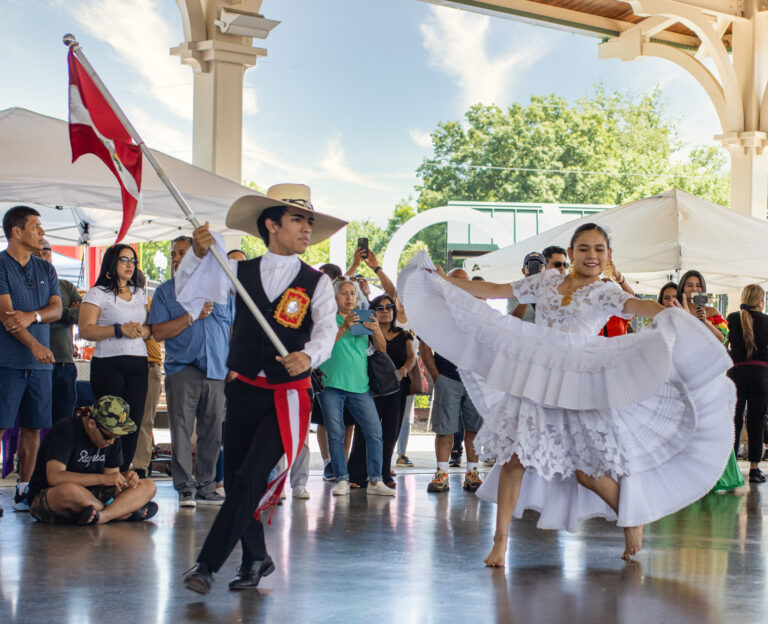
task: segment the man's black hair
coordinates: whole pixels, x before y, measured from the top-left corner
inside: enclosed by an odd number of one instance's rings
[[[327,263],[320,266],[318,270],[328,276],[332,281],[336,279],[342,275],[342,271],[340,267],[332,263]]]
[[[234,253],[242,253],[247,259],[247,254],[243,251],[240,249],[232,249],[227,252],[227,255],[228,259],[230,255]]]
[[[33,216],[40,216],[40,213],[35,209],[28,206],[18,205],[9,209],[5,214],[3,218],[3,231],[7,240],[10,241],[13,227],[18,227],[23,230],[25,226],[28,217]]]
[[[560,254],[567,257],[567,254],[565,249],[559,246],[551,245],[553,246],[549,246],[542,251],[542,255],[544,256],[546,261],[548,262],[554,254]]]
[[[94,284],[114,293],[119,295],[120,287],[117,273],[118,259],[121,252],[128,248],[135,259],[136,255],[134,251],[128,244],[117,244],[107,248],[102,259],[102,263],[99,275]],[[126,285],[132,286],[134,293],[138,286],[137,280],[138,266],[134,264],[134,270]]]
[[[286,213],[287,207],[282,205],[266,208],[259,216],[257,220],[257,229],[266,246],[269,246],[269,233],[266,224],[266,219],[270,219],[280,225],[282,225],[281,221],[284,214]]]
[[[180,235],[172,240],[171,245],[184,241],[189,243],[190,247],[191,246],[193,245],[193,241],[192,237],[185,235]]]

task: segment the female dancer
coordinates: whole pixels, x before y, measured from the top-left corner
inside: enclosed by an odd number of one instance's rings
[[[415,258],[402,274],[398,288],[417,333],[456,363],[472,398],[486,421],[476,441],[486,455],[510,460],[498,463],[477,494],[492,500],[497,486],[497,524],[493,548],[485,561],[488,566],[504,566],[509,523],[528,508],[540,511],[540,528],[575,530],[579,520],[597,516],[618,520],[625,532],[625,560],[638,552],[642,544],[642,525],[685,507],[707,493],[723,472],[731,447],[730,413],[734,399],[733,386],[723,374],[730,364],[726,354],[701,323],[678,310],[665,310],[656,302],[637,299],[599,278],[612,254],[607,234],[595,224],[585,224],[574,232],[568,252],[573,269],[568,276],[549,270],[509,285],[441,279],[418,269],[430,267],[425,255]],[[659,314],[655,329],[607,340],[595,335],[611,315],[653,317]],[[509,297],[514,294],[521,302],[538,304],[536,326],[493,311],[473,297]]]

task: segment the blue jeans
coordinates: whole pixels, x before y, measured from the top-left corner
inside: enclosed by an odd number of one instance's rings
[[[336,481],[349,481],[344,444],[345,427],[343,417],[343,409],[345,404],[361,428],[366,442],[366,458],[368,481],[373,482],[381,481],[381,473],[383,446],[381,424],[371,392],[355,393],[333,388],[327,388],[317,396],[325,419],[330,455]]]

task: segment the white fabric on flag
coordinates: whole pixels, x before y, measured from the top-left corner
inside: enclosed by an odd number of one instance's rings
[[[177,301],[184,309],[188,313],[195,319],[199,316],[204,304],[209,301],[225,305],[227,301],[231,282],[225,272],[211,253],[206,254],[200,262],[185,262],[189,256],[194,256],[194,250],[190,248],[181,263],[174,281]],[[212,233],[215,241],[215,245],[223,257],[226,257],[223,237],[216,233]],[[236,273],[236,261],[229,261],[230,268]]]

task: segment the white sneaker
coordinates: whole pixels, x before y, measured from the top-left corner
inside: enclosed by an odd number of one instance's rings
[[[367,491],[367,495],[395,496],[395,490],[390,488],[385,485],[383,481],[376,481],[378,482],[368,484]]]
[[[295,499],[303,499],[305,500],[310,498],[310,495],[305,486],[298,486],[292,489],[292,497]]]
[[[332,494],[335,496],[342,496],[349,495],[350,490],[349,481],[343,480],[338,482],[332,490]]]

